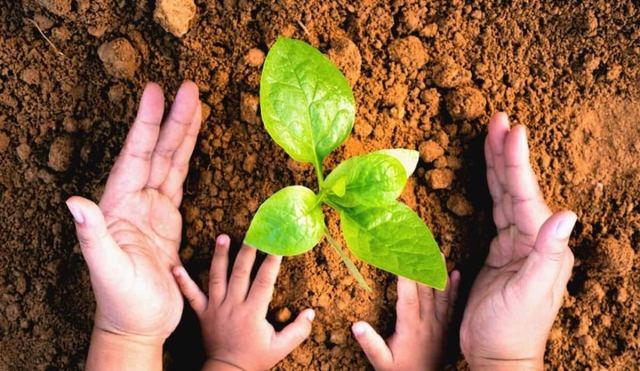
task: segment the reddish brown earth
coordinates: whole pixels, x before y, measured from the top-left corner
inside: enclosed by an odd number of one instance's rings
[[[353,136],[324,163],[330,169],[343,158],[377,149],[396,147],[420,149],[422,160],[403,197],[432,229],[452,268],[460,268],[467,290],[495,232],[491,219],[491,202],[485,185],[482,146],[490,113],[505,109],[515,122],[528,125],[534,167],[547,200],[555,210],[565,208],[575,210],[580,218],[571,244],[577,260],[564,305],[551,334],[546,360],[549,369],[636,369],[640,353],[638,341],[640,212],[640,6],[634,1],[512,2],[473,0],[318,1],[312,2],[250,0],[196,1],[195,7],[177,6],[170,0],[159,14],[153,1],[0,0],[0,191],[2,198],[0,265],[0,370],[80,369],[85,363],[94,306],[88,274],[63,200],[77,193],[97,200],[133,117],[145,81],[156,81],[173,94],[183,79],[193,79],[200,87],[206,117],[186,185],[184,242],[181,255],[190,273],[204,283],[215,235],[227,232],[239,243],[258,205],[279,188],[296,183],[315,187],[313,170],[288,158],[269,138],[259,119],[258,86],[263,55],[280,34],[311,42],[341,66],[354,87],[358,110]],[[318,314],[311,337],[276,369],[364,369],[368,363],[348,331],[351,322],[365,318],[387,335],[393,330],[395,289],[394,277],[358,262],[374,293],[361,290],[333,251],[324,243],[309,253],[284,261],[270,316],[281,321],[311,305]],[[166,346],[167,369],[196,369],[202,359],[197,326],[193,314],[187,311],[181,325]],[[466,367],[454,345],[449,351],[449,368],[461,370]],[[328,224],[337,233],[336,217],[328,214]],[[178,13],[180,22],[168,23]]]

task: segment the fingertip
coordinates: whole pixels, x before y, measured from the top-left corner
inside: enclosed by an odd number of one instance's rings
[[[384,339],[366,322],[362,321],[352,324],[352,332],[354,336],[369,360],[375,369],[383,369],[391,363],[393,359],[392,353]]]
[[[488,135],[489,147],[491,155],[499,156],[503,154],[504,148],[504,144],[505,138],[509,132],[509,123],[507,115],[503,112],[498,112],[491,117],[488,127]]]
[[[85,219],[84,220],[84,215],[81,210],[75,202],[76,201],[71,198],[64,202],[72,215],[76,224],[83,224]]]
[[[306,313],[304,315],[306,319],[310,322],[313,322],[314,318],[315,320],[315,315],[316,315],[314,310],[309,308],[310,309],[305,310]]]
[[[194,81],[187,79],[182,82],[181,86],[188,86],[190,88],[194,88],[198,89],[198,88],[197,84]]]
[[[228,246],[230,242],[230,240],[229,236],[225,234],[222,234],[218,236],[216,240],[216,244],[219,246]]]
[[[577,215],[570,211],[565,211],[567,212],[562,212],[556,225],[555,230],[555,237],[560,240],[564,240],[569,238],[577,221]]]
[[[181,284],[185,282],[188,275],[186,271],[183,266],[179,265],[172,268],[172,273],[178,283]]]
[[[183,266],[177,266],[172,269],[173,276],[179,279],[183,279],[184,277],[184,273],[186,273]]]
[[[501,111],[498,112],[497,112],[493,115],[492,119],[502,124],[507,124],[507,126],[509,125],[509,121],[508,116],[505,112]]]
[[[316,314],[312,309],[308,309],[301,312],[293,323],[291,323],[278,333],[275,340],[274,347],[276,353],[281,353],[283,357],[290,353],[293,349],[301,344],[304,340],[308,338],[311,332],[312,324],[312,320]]]
[[[461,280],[461,276],[459,270],[455,270],[451,272],[450,277],[450,284],[449,288],[450,300],[454,303],[457,298],[458,292]]]
[[[106,228],[104,217],[98,205],[87,199],[78,196],[74,196],[65,201],[66,205],[73,217],[76,223],[84,228],[93,229],[95,233],[103,233]]]
[[[364,335],[367,329],[366,323],[362,322],[357,322],[352,325],[351,330],[352,328],[352,332],[356,338],[360,337]]]
[[[145,90],[149,88],[153,89],[158,88],[162,89],[161,88],[160,85],[157,83],[153,81],[147,81],[144,88]]]
[[[199,95],[199,89],[197,85],[192,81],[188,80],[185,80],[181,85],[181,86],[178,92],[178,95],[185,94],[192,95]]]
[[[179,265],[172,268],[172,273],[182,294],[187,300],[194,311],[199,316],[203,313],[207,305],[207,298],[197,285],[191,278],[183,266]]]
[[[490,132],[496,130],[496,129],[500,129],[501,131],[505,129],[508,131],[510,127],[508,116],[505,112],[496,112],[490,119],[489,126],[489,130]]]
[[[159,84],[155,82],[147,82],[144,88],[141,100],[150,99],[152,96],[155,101],[163,100],[161,101],[164,102],[164,95],[162,87]]]
[[[451,272],[450,276],[451,282],[455,284],[459,283],[461,279],[461,275],[459,271],[457,270],[455,270]]]
[[[515,141],[519,146],[528,148],[527,135],[527,130],[525,126],[521,124],[520,124],[513,126],[511,129],[510,136],[516,137]]]

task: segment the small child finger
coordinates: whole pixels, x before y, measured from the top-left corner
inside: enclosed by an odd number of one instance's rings
[[[205,295],[191,278],[182,266],[177,266],[172,271],[174,276],[182,293],[185,297],[196,314],[199,318],[203,314],[207,306],[207,299]]]
[[[214,305],[219,305],[225,299],[227,288],[227,274],[229,259],[229,252],[230,240],[227,235],[223,234],[217,237],[210,270],[209,279],[209,291],[210,299]]]
[[[451,283],[450,294],[449,306],[448,315],[448,321],[450,324],[454,313],[455,306],[458,297],[458,293],[461,279],[460,271],[454,270],[450,275],[449,279]]]
[[[448,319],[448,315],[451,302],[451,297],[450,293],[452,288],[452,284],[451,279],[448,279],[445,289],[442,291],[438,290],[434,290],[434,312],[437,320],[442,324],[446,324]]]
[[[355,322],[352,327],[352,332],[372,365],[376,369],[386,369],[393,361],[393,356],[391,351],[382,337],[366,322]]]

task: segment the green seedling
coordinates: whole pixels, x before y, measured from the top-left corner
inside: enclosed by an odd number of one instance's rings
[[[322,164],[326,156],[345,141],[352,130],[355,116],[355,103],[353,93],[343,74],[320,52],[304,42],[280,37],[272,47],[265,60],[261,78],[260,101],[262,118],[270,137],[295,160],[310,163],[314,166],[318,180],[319,193],[302,186],[289,186],[275,193],[260,206],[246,235],[245,243],[269,254],[290,256],[304,253],[316,246],[324,235],[362,286],[369,291],[371,290],[354,264],[330,234],[325,224],[322,203],[327,204],[339,213],[344,238],[353,254],[361,260],[384,270],[442,290],[446,286],[447,275],[446,268],[438,246],[431,233],[418,215],[397,199],[401,194],[408,178],[415,169],[419,156],[417,151],[405,149],[389,149],[351,158],[338,165],[325,179]]]

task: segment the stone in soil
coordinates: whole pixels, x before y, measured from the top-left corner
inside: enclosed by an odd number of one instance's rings
[[[72,0],[37,0],[37,2],[45,8],[52,13],[56,15],[61,16],[65,15],[71,11],[72,7]]]
[[[154,20],[164,28],[168,32],[179,38],[185,35],[189,29],[189,24],[196,14],[196,6],[193,0],[156,0],[156,8],[154,12]]]
[[[108,73],[115,77],[121,78],[132,79],[140,65],[140,56],[136,50],[126,38],[118,38],[111,41],[103,43],[98,50],[98,55]]]
[[[471,120],[480,117],[485,112],[485,108],[487,101],[481,91],[471,87],[462,87],[451,92],[446,96],[445,101],[447,110],[454,120]]]

